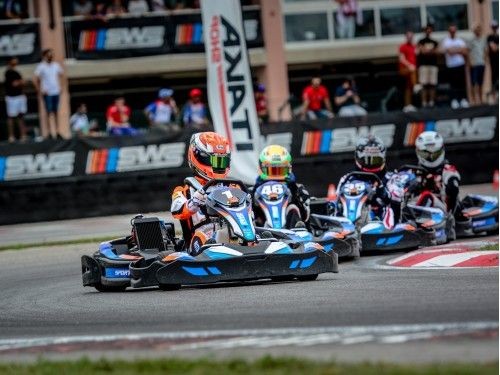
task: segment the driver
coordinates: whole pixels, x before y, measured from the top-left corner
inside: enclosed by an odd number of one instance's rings
[[[356,180],[360,180],[371,184],[373,188],[373,192],[367,203],[370,204],[374,216],[380,220],[384,221],[385,226],[390,228],[395,224],[394,213],[390,206],[398,203],[392,201],[385,185],[390,175],[386,172],[386,148],[381,139],[378,137],[372,135],[360,138],[357,143],[355,151],[355,159],[356,171],[371,173],[377,176],[383,182],[380,184],[375,177],[366,176],[344,175],[338,183],[337,196],[340,196],[341,189],[345,184]],[[342,207],[338,202],[333,202],[333,209],[336,214],[341,214]]]
[[[285,182],[291,193],[291,201],[287,208],[286,215],[287,228],[291,228],[304,225],[304,223],[308,221],[310,213],[310,195],[303,185],[296,182],[295,176],[292,172],[291,155],[284,147],[277,145],[269,145],[262,150],[259,159],[259,164],[260,174],[257,179],[253,188],[254,195],[259,186],[269,181],[276,181]],[[257,225],[262,226],[265,221],[265,216],[253,197],[254,206],[254,212]]]
[[[421,172],[419,183],[410,191],[414,195],[420,195],[418,204],[425,205],[424,201],[428,198],[433,198],[424,192],[430,192],[439,198],[446,206],[447,211],[452,213],[455,217],[456,222],[466,225],[471,221],[463,215],[461,206],[458,199],[459,193],[460,175],[456,167],[448,162],[445,158],[444,140],[440,134],[434,131],[425,131],[418,136],[416,140],[416,153],[419,167],[423,167],[427,174]],[[420,171],[415,171],[418,175]]]
[[[201,212],[201,208],[206,204],[207,194],[201,187],[211,179],[226,178],[230,170],[230,148],[229,143],[225,137],[213,132],[200,132],[192,135],[188,151],[188,164],[193,172],[195,180],[201,185],[198,190],[188,185],[178,186],[173,190],[172,199],[171,211],[174,218],[179,220],[181,224],[185,246],[188,252],[192,255],[198,255],[200,247],[213,237],[215,233],[214,224]],[[216,186],[207,189],[209,193]]]

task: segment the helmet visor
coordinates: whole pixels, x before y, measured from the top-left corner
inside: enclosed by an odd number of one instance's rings
[[[228,155],[210,155],[209,158],[210,164],[212,167],[214,171],[220,170],[224,170],[230,166],[230,156]]]
[[[434,151],[434,152],[429,151],[425,150],[417,150],[417,155],[424,159],[431,162],[435,161],[442,155],[443,151],[443,150]]]
[[[365,156],[359,159],[359,160],[362,167],[372,169],[382,168],[384,166],[385,162],[385,158],[381,156]]]
[[[283,179],[287,177],[289,175],[290,171],[290,167],[286,166],[270,166],[268,167],[262,167],[262,170],[263,174],[267,176],[267,178],[274,179]]]

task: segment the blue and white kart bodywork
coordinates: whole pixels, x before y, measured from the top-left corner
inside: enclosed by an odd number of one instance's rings
[[[137,245],[131,247],[130,237],[102,244],[98,252],[92,257],[82,256],[82,270],[84,285],[93,286],[100,290],[109,290],[124,289],[129,285],[135,288],[157,286],[165,290],[179,289],[181,285],[203,284],[225,281],[242,281],[268,278],[278,280],[288,279],[313,280],[322,272],[338,272],[338,259],[336,254],[328,253],[317,243],[310,241],[304,242],[280,241],[275,238],[259,238],[251,219],[251,201],[244,185],[236,180],[213,180],[203,187],[206,191],[207,187],[219,185],[208,194],[205,215],[211,219],[215,229],[214,235],[200,250],[196,256],[191,255],[184,251],[175,251],[175,239],[162,234],[162,227],[158,219],[141,219],[133,222]],[[148,220],[148,227],[142,226],[142,220]],[[228,184],[239,185],[239,188],[231,186]],[[222,238],[225,242],[216,242]],[[127,276],[125,270],[130,270]]]
[[[286,183],[279,181],[268,181],[257,188],[254,194],[255,199],[265,217],[264,228],[258,228],[258,232],[267,231],[280,240],[304,243],[312,241],[320,244],[326,252],[333,251],[340,257],[359,257],[359,242],[356,235],[354,225],[350,221],[343,218],[339,219],[335,219],[329,216],[312,214],[308,223],[309,230],[305,228],[290,228],[287,218],[287,208],[291,201],[291,193]]]
[[[481,233],[493,234],[498,233],[499,223],[499,216],[498,200],[496,197],[473,194],[469,194],[461,202],[464,215],[471,219],[472,230],[474,234],[483,234]]]
[[[370,198],[373,193],[373,185],[361,179],[364,176],[383,184],[377,176],[371,173],[359,172],[352,172],[346,176],[347,182],[340,186],[338,200],[334,205],[333,211],[340,211],[340,213],[354,224],[359,233],[361,242],[361,247],[362,251],[394,250],[403,250],[416,248],[422,244],[422,238],[427,235],[416,230],[418,229],[409,223],[398,224],[392,227],[388,227],[379,219],[376,216],[368,203]]]

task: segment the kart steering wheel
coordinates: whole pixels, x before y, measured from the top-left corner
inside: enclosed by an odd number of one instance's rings
[[[184,183],[190,186],[196,190],[202,190],[206,192],[208,188],[218,184],[230,185],[231,184],[236,185],[244,192],[248,194],[249,190],[242,181],[238,179],[228,178],[224,178],[214,179],[210,180],[203,185],[197,180],[192,177],[184,179]]]
[[[429,171],[425,168],[417,165],[405,164],[398,168],[396,171],[399,172],[407,170],[412,170],[424,173],[425,174],[429,173]]]
[[[379,176],[373,173],[369,172],[354,171],[347,174],[345,177],[346,181],[349,177],[353,176],[356,177],[356,176],[367,177],[374,179],[379,185],[383,185],[383,183]]]

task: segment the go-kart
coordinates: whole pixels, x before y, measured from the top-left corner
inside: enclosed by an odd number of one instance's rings
[[[368,203],[374,192],[374,186],[383,184],[376,174],[364,172],[350,172],[346,177],[346,183],[339,187],[339,192],[338,201],[331,203],[331,215],[337,216],[342,215],[354,224],[360,236],[362,251],[397,250],[407,250],[416,248],[422,245],[426,245],[433,244],[435,234],[432,229],[427,229],[423,230],[419,229],[411,222],[404,222],[391,226],[378,219]],[[372,183],[363,180],[374,181]]]
[[[432,207],[436,210],[440,211],[446,222],[445,229],[447,240],[453,240],[457,237],[468,237],[481,234],[490,233],[498,233],[498,199],[494,197],[472,194],[467,194],[459,204],[465,217],[469,218],[471,222],[455,222],[453,215],[448,212],[446,205],[436,194],[431,191],[425,189],[420,191],[418,196],[414,197],[410,194],[406,194],[406,206],[415,211],[415,217],[422,218],[419,214],[423,211],[428,210]],[[400,185],[411,192],[411,184],[421,184],[421,180],[429,173],[425,168],[414,165],[405,165],[399,168],[395,178],[401,179]],[[439,227],[438,221],[433,218],[430,224]],[[425,225],[429,225],[426,216],[420,221]]]
[[[258,231],[267,231],[277,238],[284,241],[303,242],[308,242],[312,241],[321,245],[328,252],[333,250],[340,257],[359,257],[359,242],[352,223],[344,218],[335,218],[324,215],[312,214],[306,228],[306,226],[301,227],[293,226],[294,220],[289,217],[295,213],[293,211],[287,215],[287,209],[291,202],[291,192],[286,183],[279,181],[268,181],[258,187],[254,193],[254,198],[265,218],[262,228],[257,228]]]
[[[195,179],[186,179],[185,182],[198,190],[202,189],[206,191],[211,188],[203,212],[215,226],[214,235],[199,248],[198,255],[194,256],[179,248],[180,241],[174,239],[172,223],[166,224],[155,218],[146,219],[140,218],[133,220],[133,236],[103,243],[93,257],[82,256],[82,269],[84,286],[93,286],[100,290],[124,289],[129,285],[135,288],[158,286],[164,290],[178,289],[183,285],[203,284],[227,281],[238,281],[262,279],[288,280],[296,278],[302,281],[315,280],[320,273],[329,272],[338,272],[338,257],[334,254],[325,252],[319,244],[312,242],[284,242],[265,234],[258,236],[251,219],[251,202],[248,191],[241,181],[230,179],[211,180],[202,188]]]

